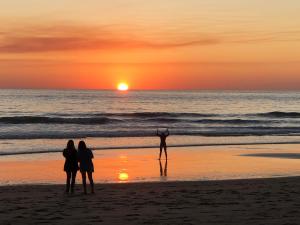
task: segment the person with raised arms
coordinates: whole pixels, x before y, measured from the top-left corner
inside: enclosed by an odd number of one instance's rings
[[[166,141],[167,137],[171,134],[170,133],[168,129],[164,132],[161,132],[157,129],[156,135],[159,137],[160,137],[160,148],[159,161],[161,158],[163,148],[164,150],[164,151],[166,159],[166,161],[168,157],[167,156],[167,145]]]

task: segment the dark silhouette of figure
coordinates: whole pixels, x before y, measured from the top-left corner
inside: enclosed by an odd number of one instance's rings
[[[160,137],[160,151],[159,160],[161,159],[162,149],[164,149],[166,160],[167,158],[167,145],[166,140],[167,138],[170,134],[168,129],[164,132],[159,132],[159,130],[157,130],[156,135]]]
[[[167,170],[168,164],[168,160],[165,160],[165,164],[163,169],[162,165],[161,160],[159,160],[160,168],[160,176],[163,177],[167,177]]]
[[[80,171],[82,175],[83,189],[84,187],[84,194],[87,194],[86,183],[86,173],[88,176],[88,178],[90,182],[91,189],[91,193],[94,193],[94,184],[92,174],[94,171],[94,166],[92,160],[94,157],[92,151],[86,147],[86,145],[84,141],[80,141],[78,147],[78,158],[80,165]]]
[[[77,151],[75,148],[74,142],[73,140],[69,140],[67,144],[66,150],[65,148],[63,151],[63,155],[65,158],[64,171],[65,171],[67,176],[66,185],[66,193],[69,193],[70,191],[70,185],[71,187],[71,193],[74,193],[74,188],[76,179],[76,175],[79,168],[78,165]]]

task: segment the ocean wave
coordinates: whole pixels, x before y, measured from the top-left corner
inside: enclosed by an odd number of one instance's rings
[[[172,123],[187,122],[192,122],[192,121],[184,119],[177,118],[173,118],[167,117],[166,118],[162,117],[157,117],[159,118],[147,118],[141,119],[138,121],[143,122],[148,122],[163,123]]]
[[[185,113],[177,112],[173,113],[167,112],[138,112],[118,113],[112,113],[92,112],[90,113],[70,113],[72,114],[64,113],[57,113],[47,114],[46,117],[47,115],[54,116],[62,116],[66,117],[70,116],[83,117],[87,117],[91,116],[98,117],[104,116],[102,117],[116,117],[135,118],[150,118],[167,117],[171,118],[184,117],[199,117],[197,118],[206,117],[211,117],[218,116],[217,114],[213,114],[195,113]]]
[[[255,114],[257,116],[263,117],[282,118],[300,118],[300,113],[296,112],[286,112],[278,111],[274,111],[272,112],[271,112]]]
[[[229,125],[246,125],[265,124],[275,124],[280,122],[281,121],[268,120],[264,120],[244,119],[199,119],[199,120],[191,118],[164,118],[158,117],[160,118],[153,118],[140,120],[142,121],[160,123],[181,123],[210,124]]]
[[[109,118],[105,117],[94,117],[86,118],[82,117],[74,118],[53,117],[39,116],[16,116],[14,117],[0,117],[0,123],[11,124],[86,124],[90,125],[103,124],[118,122],[122,121],[118,119]]]
[[[176,113],[154,112],[144,112],[140,113],[102,113],[80,114],[70,114],[60,113],[47,115],[21,116],[14,116],[0,117],[0,123],[5,124],[78,124],[85,125],[83,124],[92,125],[113,123],[119,122],[120,123],[125,121],[130,122],[138,122],[142,121],[157,122],[165,122],[167,123],[184,121],[184,117],[195,118],[211,117],[215,115],[211,114],[207,114],[185,113]]]
[[[69,124],[92,125],[96,125],[114,123],[128,123],[132,124],[141,123],[164,123],[168,124],[177,123],[214,124],[254,124],[275,123],[279,121],[277,121],[250,119],[230,119],[208,118],[207,119],[208,115],[202,114],[197,118],[194,114],[184,117],[177,114],[172,115],[166,114],[156,113],[158,114],[152,114],[141,116],[142,114],[134,115],[136,114],[122,114],[122,118],[119,114],[115,114],[108,116],[104,116],[103,114],[88,116],[83,115],[80,117],[69,117],[61,116],[63,117],[51,116],[20,116],[4,117],[0,117],[0,124]]]
[[[138,112],[136,113],[120,113],[106,114],[103,115],[107,116],[125,117],[142,118],[157,118],[166,117],[170,118],[187,117],[200,117],[198,118],[205,117],[212,117],[216,116],[216,114],[212,114],[194,113],[178,113],[160,112]],[[104,114],[99,114],[102,115]]]
[[[0,132],[0,139],[4,140],[5,139],[9,140],[10,139],[57,139],[80,138],[87,138],[91,137],[106,138],[131,137],[151,137],[155,136],[156,130],[154,129],[143,129],[139,130],[117,130],[113,131],[109,130],[93,131],[48,131],[28,132],[24,131],[12,132]],[[203,128],[202,130],[194,129],[171,129],[171,136],[192,136],[215,137],[226,137],[249,136],[272,136],[277,135],[281,136],[290,135],[300,135],[300,127],[213,127],[209,128]]]
[[[240,124],[238,125],[245,124],[249,124],[247,125],[256,124],[263,124],[276,123],[280,121],[274,121],[258,120],[240,119],[201,119],[201,120],[194,121],[198,123],[209,124]]]
[[[209,114],[201,113],[184,113],[176,112],[172,113],[166,112],[151,112],[129,113],[101,113],[91,114],[97,116],[118,117],[139,118],[143,119],[168,118],[190,118],[192,119],[197,118],[201,119],[202,118],[223,118],[242,117],[246,118],[251,117],[260,117],[281,118],[300,118],[300,112],[290,112],[275,111],[271,112],[260,113],[248,114],[221,114],[207,113]],[[235,120],[236,123],[239,120]]]
[[[181,128],[188,124],[191,128],[197,126],[202,128],[205,127],[209,129],[214,125],[222,126],[226,127],[231,126],[247,126],[251,129],[253,126],[260,125],[266,127],[271,127],[275,125],[279,125],[283,127],[287,127],[300,123],[300,113],[294,112],[285,112],[275,111],[271,112],[254,114],[212,114],[190,113],[177,113],[155,112],[127,113],[112,113],[68,114],[36,115],[10,116],[0,117],[0,125],[5,126],[10,124],[14,125],[15,124],[19,125],[26,124],[58,124],[62,125],[66,124],[91,125],[106,125],[119,127],[134,128],[143,125],[146,129],[149,125],[168,127]]]
[[[180,144],[172,144],[167,146],[170,147],[178,148],[189,147],[203,147],[222,146],[234,146],[255,145],[268,145],[273,144],[271,145],[278,144],[300,144],[300,141],[268,141],[264,142],[259,141],[255,142],[241,142],[219,143],[202,143]],[[135,146],[117,146],[101,147],[93,146],[89,148],[93,150],[93,151],[114,150],[120,150],[141,149],[151,149],[159,147],[156,145],[137,145]],[[29,150],[25,151],[9,152],[0,152],[0,156],[22,155],[38,154],[57,153],[61,153],[62,149],[58,148],[55,148],[51,149],[47,149],[35,151]]]

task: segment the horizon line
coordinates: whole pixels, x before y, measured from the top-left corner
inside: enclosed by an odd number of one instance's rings
[[[201,89],[194,88],[190,89],[130,89],[124,92],[136,92],[147,91],[151,92],[158,91],[165,91],[174,92],[178,91],[185,92],[191,91],[190,92],[198,91],[209,92],[207,91],[216,92],[226,92],[230,91],[239,92],[290,92],[299,91],[300,93],[300,88],[298,89]],[[0,86],[0,90],[36,90],[61,91],[108,91],[121,92],[117,90],[119,89],[111,89],[107,88],[107,89],[86,88],[37,88],[15,87],[1,88]]]

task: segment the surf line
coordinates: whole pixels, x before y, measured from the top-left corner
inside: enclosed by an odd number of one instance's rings
[[[169,145],[168,147],[178,148],[191,147],[204,147],[223,146],[242,146],[249,145],[253,146],[254,145],[267,145],[274,144],[278,145],[282,144],[300,144],[300,142],[250,142],[247,142],[243,143],[217,143],[197,144],[193,144],[173,145]],[[91,149],[95,151],[106,150],[122,150],[139,149],[154,149],[158,147],[156,146],[117,146],[113,147],[92,147]],[[26,151],[18,152],[6,152],[0,153],[0,156],[24,155],[38,154],[57,153],[61,153],[62,149],[52,149],[54,150],[42,151],[38,151],[24,152]]]

